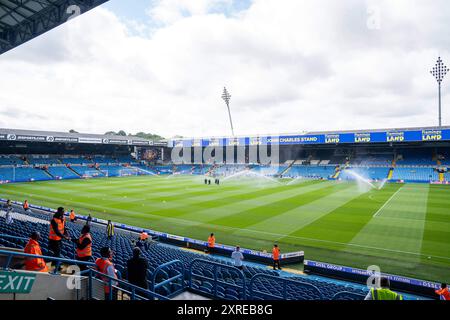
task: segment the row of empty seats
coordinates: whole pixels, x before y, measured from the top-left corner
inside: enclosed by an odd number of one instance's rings
[[[438,181],[439,179],[438,173],[432,168],[421,168],[417,167],[413,168],[398,167],[394,169],[392,179],[396,180],[415,181]]]

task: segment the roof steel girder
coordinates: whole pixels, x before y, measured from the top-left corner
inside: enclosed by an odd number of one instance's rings
[[[57,1],[41,0],[36,1],[30,0],[7,0],[17,6],[10,10],[18,15],[24,17],[23,13],[18,13],[18,9],[27,10],[33,14],[27,17],[15,25],[11,26],[3,22],[0,16],[0,55],[64,23],[74,17],[73,11],[67,9],[75,4],[79,9],[80,14],[84,13],[108,1],[109,0],[55,0]],[[42,9],[36,12],[25,5],[34,2],[40,5]],[[11,17],[11,14],[5,14],[1,17]],[[2,0],[0,0],[0,5],[2,4]]]

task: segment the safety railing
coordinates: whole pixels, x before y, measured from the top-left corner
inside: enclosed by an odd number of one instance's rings
[[[332,300],[364,300],[365,298],[365,296],[361,294],[359,294],[352,292],[346,291],[342,291],[337,293],[332,297]]]
[[[203,280],[212,281],[213,288],[212,295],[217,298],[218,288],[219,284],[226,287],[230,287],[241,291],[241,295],[240,300],[246,300],[246,282],[244,274],[241,270],[235,267],[202,259],[194,259],[191,263],[189,267],[189,288],[195,291],[199,291],[204,294],[205,292],[200,290],[196,290],[193,286],[193,278],[201,279]],[[242,283],[242,287],[233,283],[222,281],[218,278],[218,272],[220,269],[231,270],[240,276],[239,277]],[[203,263],[213,267],[213,278],[208,277],[204,275],[196,273],[193,273],[194,265]]]
[[[326,300],[319,288],[309,283],[299,281],[265,274],[260,273],[255,275],[250,279],[249,290],[249,299],[252,300],[256,298],[257,296],[261,296],[267,299],[286,300],[288,300],[288,286],[294,286],[299,287],[308,288],[314,291],[318,298],[313,300]],[[258,279],[262,279],[269,280],[269,279],[276,280],[277,285],[282,285],[282,295],[278,295],[273,293],[263,292],[254,288],[254,284]]]
[[[168,297],[172,297],[184,291],[185,287],[185,269],[183,263],[179,260],[174,260],[163,264],[156,268],[153,273],[151,285],[151,290],[156,292],[157,289],[162,287],[166,285],[171,285],[179,286],[179,288],[168,295]],[[156,283],[158,275],[164,270],[168,270],[167,274],[169,275],[169,278],[157,283]],[[176,270],[177,274],[173,276],[170,276],[170,270]]]
[[[108,294],[108,300],[115,300],[115,295],[120,292],[123,299],[123,294],[127,294],[128,298],[131,300],[148,300],[152,299],[163,300],[169,300],[169,298],[156,293],[156,292],[142,288],[120,279],[118,279],[89,268],[89,269],[80,272],[80,276],[86,276],[88,280],[88,299],[93,300],[93,283],[94,279],[99,282],[103,284],[104,292]]]
[[[62,258],[58,258],[40,255],[36,255],[19,252],[0,250],[0,256],[6,256],[7,258],[5,264],[1,267],[4,269],[10,269],[10,265],[13,257],[34,258],[41,258],[47,261],[56,261],[55,268],[52,274],[57,274],[61,264],[75,265],[88,267],[89,268],[79,273],[80,277],[84,275],[88,278],[88,296],[91,300],[92,296],[93,280],[95,275],[99,279],[96,279],[109,288],[110,297],[112,300],[113,289],[118,290],[128,295],[131,300],[137,300],[135,299],[145,300],[152,299],[167,300],[168,298],[151,291],[138,287],[123,280],[114,278],[92,269],[96,267],[95,263]]]
[[[55,267],[52,273],[56,275],[59,271],[60,264],[77,265],[81,265],[89,267],[96,267],[95,263],[69,259],[52,257],[51,256],[37,255],[29,254],[21,252],[17,252],[4,250],[0,250],[0,256],[7,256],[5,263],[2,268],[9,269],[12,261],[13,257],[34,258],[34,259],[38,258],[42,258],[46,261],[50,261],[55,262]]]

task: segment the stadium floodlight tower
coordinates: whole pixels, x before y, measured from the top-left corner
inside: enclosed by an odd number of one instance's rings
[[[227,106],[230,123],[231,127],[232,135],[234,138],[234,130],[233,125],[230,108],[229,104],[230,102],[231,96],[225,86],[223,91],[222,98],[225,102]]]
[[[440,56],[438,59],[433,69],[433,70],[429,72],[435,77],[438,83],[439,97],[439,127],[443,126],[442,125],[441,106],[441,85],[442,81],[447,73],[450,71],[450,69],[445,66]]]

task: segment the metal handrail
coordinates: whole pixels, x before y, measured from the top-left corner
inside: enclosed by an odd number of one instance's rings
[[[264,295],[268,297],[279,299],[287,300],[287,284],[297,284],[308,287],[313,288],[320,296],[321,300],[326,300],[323,294],[319,288],[309,283],[304,282],[281,277],[274,276],[261,273],[257,273],[250,280],[249,289],[250,299],[254,298],[253,293]],[[278,284],[281,280],[283,283],[283,297],[270,293],[265,293],[258,290],[253,290],[253,285],[257,278],[273,279],[277,280]]]
[[[233,266],[223,264],[202,259],[194,259],[191,263],[189,267],[189,288],[193,289],[192,288],[192,277],[195,276],[195,277],[207,280],[213,280],[213,295],[217,298],[217,286],[219,283],[227,286],[242,289],[242,300],[246,300],[246,282],[244,274],[241,270]],[[218,268],[221,268],[236,271],[242,281],[242,287],[237,285],[221,281],[217,279]],[[214,278],[210,278],[202,275],[193,273],[193,266],[197,263],[205,263],[214,267],[213,272]]]
[[[112,289],[117,289],[124,292],[129,293],[131,300],[135,300],[136,298],[140,298],[148,300],[148,297],[152,297],[153,299],[166,300],[170,299],[150,290],[148,290],[132,284],[126,281],[112,277],[108,275],[93,269],[88,269],[80,272],[80,276],[87,274],[88,278],[88,291],[89,299],[92,299],[92,283],[93,275],[100,277],[99,281],[107,285],[109,289],[109,298],[112,299],[113,291]],[[131,289],[125,290],[122,286],[128,287]],[[144,295],[137,295],[136,292],[142,293]],[[118,283],[114,286],[113,282]],[[106,278],[106,280],[101,280],[104,279]]]
[[[185,275],[185,269],[183,263],[179,260],[175,260],[168,262],[161,265],[157,267],[153,273],[153,275],[151,285],[151,289],[154,291],[159,288],[165,285],[166,284],[173,282],[179,279],[181,279],[182,284],[180,289],[170,294],[170,296],[173,296],[183,291],[185,287],[185,283],[184,279]],[[164,269],[173,265],[180,265],[181,267],[181,273],[177,274],[177,275],[158,283],[156,283],[156,278],[159,272]]]
[[[54,261],[56,261],[55,270],[54,268],[53,274],[57,274],[61,263],[66,263],[72,265],[83,265],[89,267],[96,267],[95,263],[76,260],[63,258],[59,258],[55,257],[40,255],[29,254],[21,252],[17,252],[4,250],[0,250],[0,255],[3,255],[8,257],[8,258],[3,268],[5,269],[9,269],[9,266],[14,256],[22,257],[37,258],[41,258],[45,260]]]
[[[364,295],[351,292],[347,291],[342,291],[337,293],[332,297],[331,301],[332,300],[339,300],[338,298],[341,296],[351,296],[358,299],[355,300],[364,300],[365,298],[365,296]]]

